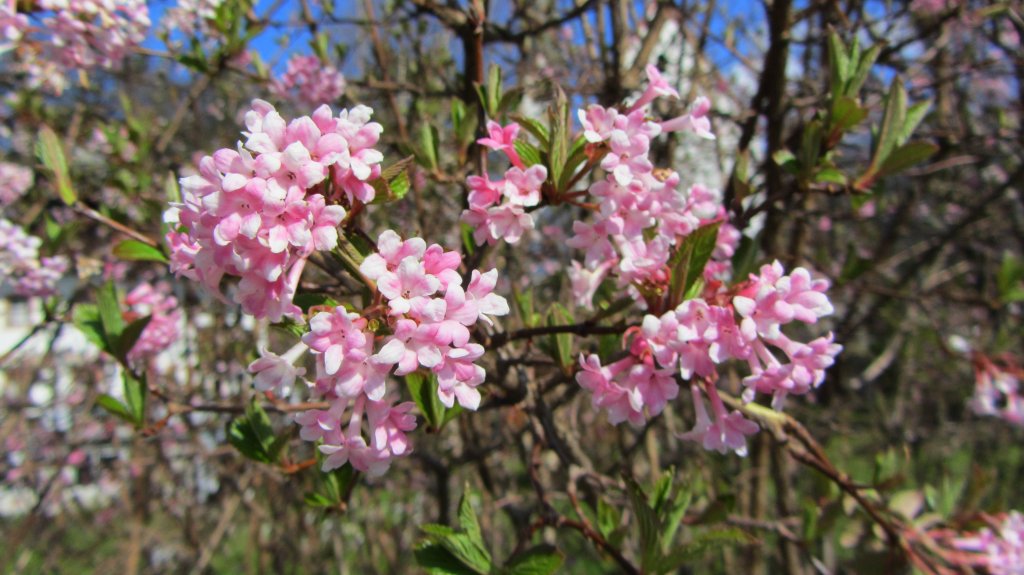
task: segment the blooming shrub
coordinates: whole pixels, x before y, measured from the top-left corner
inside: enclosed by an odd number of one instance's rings
[[[242,557],[248,570],[531,574],[725,572],[995,574],[1019,572],[1020,550],[1020,334],[1024,281],[1020,218],[1019,2],[771,3],[749,10],[707,2],[552,2],[510,9],[498,3],[187,0],[167,2],[0,1],[0,161],[0,531],[6,543],[0,570],[18,572],[235,572]]]

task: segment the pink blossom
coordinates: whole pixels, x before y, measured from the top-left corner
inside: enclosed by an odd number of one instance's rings
[[[5,219],[0,219],[0,285],[10,286],[16,294],[25,297],[48,297],[57,293],[57,284],[67,271],[68,263],[65,256],[40,257],[39,251],[42,241],[37,237],[26,234],[22,228]]]
[[[146,282],[135,287],[125,298],[125,303],[129,309],[128,320],[149,316],[150,320],[127,355],[128,360],[135,365],[146,359],[151,358],[171,345],[180,337],[181,313],[177,300],[169,294],[170,286],[166,284],[151,285]]]
[[[281,357],[266,349],[261,350],[261,357],[253,362],[248,367],[248,372],[255,374],[254,381],[255,388],[260,391],[273,391],[278,397],[287,397],[291,392],[296,380],[305,375],[306,371],[304,367],[296,367],[292,364],[309,349],[304,343],[298,343]]]
[[[527,169],[511,168],[505,173],[505,184],[503,188],[503,193],[510,203],[520,206],[528,207],[539,204],[541,197],[541,187],[547,178],[547,169],[541,165],[536,165]]]
[[[699,385],[693,384],[691,389],[696,415],[696,425],[691,431],[680,435],[680,439],[700,442],[706,450],[714,450],[723,454],[731,450],[741,457],[747,455],[746,436],[756,433],[760,429],[756,423],[746,419],[740,411],[728,412],[713,385],[708,385],[706,389],[712,406],[713,420],[708,416]]]
[[[276,97],[310,107],[335,103],[344,93],[346,85],[344,77],[338,69],[323,62],[316,55],[295,55],[288,61],[286,70],[282,76],[271,83],[270,90]]]
[[[515,122],[503,127],[495,121],[487,121],[488,137],[479,139],[477,143],[494,151],[499,151],[505,153],[509,160],[516,168],[525,169],[525,165],[523,163],[514,147],[514,143],[520,131],[520,126]]]
[[[651,102],[658,97],[670,97],[678,99],[680,94],[672,87],[658,69],[652,65],[646,66],[646,72],[649,81],[648,86],[644,93],[629,107],[628,112],[636,111]]]
[[[593,298],[598,288],[616,262],[615,260],[608,260],[591,270],[582,266],[576,261],[571,262],[571,267],[568,271],[575,305],[589,310],[593,309]]]
[[[715,139],[714,135],[711,131],[711,125],[708,116],[710,109],[710,103],[707,98],[701,97],[694,102],[689,113],[661,123],[661,131],[665,133],[681,131],[684,132],[691,132],[703,138],[711,140]]]
[[[953,546],[960,550],[972,552],[979,556],[976,564],[982,566],[993,575],[1024,575],[1024,515],[1016,511],[1010,511],[998,525],[990,519],[994,529],[984,528],[976,534],[958,538],[953,541]]]
[[[233,298],[247,313],[276,320],[284,316],[297,317],[302,313],[292,302],[306,259],[315,251],[331,250],[338,244],[338,227],[347,214],[336,198],[324,197],[322,183],[329,177],[349,202],[372,199],[372,185],[369,192],[362,185],[379,171],[380,153],[372,148],[380,135],[379,125],[368,122],[371,111],[363,106],[334,116],[329,107],[323,105],[312,114],[287,122],[269,103],[256,99],[245,115],[246,141],[235,149],[222,149],[199,161],[199,173],[181,180],[183,199],[164,216],[173,228],[183,227],[185,231],[174,230],[168,235],[172,272],[201,282],[218,295],[224,277],[238,277],[239,283]]]
[[[34,174],[30,168],[23,166],[7,162],[0,162],[0,207],[4,207],[13,203],[22,197],[34,183]]]

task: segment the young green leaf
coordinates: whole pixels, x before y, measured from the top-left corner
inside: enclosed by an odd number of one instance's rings
[[[706,265],[710,258],[716,244],[719,226],[718,222],[700,227],[684,239],[670,259],[669,266],[671,271],[669,301],[670,307],[674,308],[682,301],[682,297],[701,276]]]
[[[441,403],[437,393],[436,375],[431,373],[428,377],[419,372],[411,372],[404,377],[411,396],[432,430],[436,431],[441,429],[444,422],[445,406]]]
[[[167,263],[168,259],[160,249],[137,240],[129,239],[121,242],[114,247],[113,252],[114,256],[122,260],[131,261],[150,261],[163,263]]]
[[[880,168],[877,173],[878,177],[895,174],[925,160],[938,151],[938,146],[928,142],[909,142],[892,151]]]
[[[122,402],[107,394],[102,394],[97,397],[96,404],[108,412],[130,423],[135,423],[136,421],[131,411]]]
[[[137,378],[127,369],[123,373],[125,404],[136,425],[140,426],[144,423],[147,388],[145,377],[141,376]]]
[[[124,328],[124,324],[116,290],[112,282],[107,281],[98,291],[97,295],[99,316],[103,330],[106,349],[116,353],[119,348],[119,341]]]
[[[538,545],[512,557],[507,565],[506,572],[510,575],[550,575],[557,572],[564,560],[564,555],[551,545]]]
[[[540,150],[528,142],[520,139],[516,139],[513,144],[516,152],[520,157],[524,164],[528,167],[542,163],[542,158]]]
[[[48,126],[44,125],[40,130],[36,148],[37,156],[53,177],[61,200],[68,205],[74,204],[77,199],[77,195],[72,184],[63,146],[55,132]]]

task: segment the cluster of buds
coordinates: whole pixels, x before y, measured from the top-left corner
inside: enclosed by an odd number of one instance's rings
[[[39,252],[42,241],[37,237],[26,234],[22,228],[5,219],[0,219],[0,275],[3,285],[13,290],[15,294],[25,297],[47,297],[56,294],[58,282],[68,269],[68,261],[64,256],[40,257]]]
[[[520,130],[519,125],[514,123],[504,127],[490,120],[487,126],[489,136],[477,142],[492,150],[504,153],[512,164],[501,180],[493,181],[485,174],[481,176],[470,176],[467,181],[470,191],[468,198],[469,208],[463,212],[461,220],[474,228],[474,238],[478,245],[495,243],[500,240],[516,244],[525,232],[534,228],[534,220],[526,210],[541,203],[541,187],[549,175],[543,165],[526,166],[514,146]]]
[[[981,415],[998,417],[1015,426],[1024,427],[1024,390],[1021,389],[1020,380],[1024,374],[1024,370],[1008,361],[998,361],[975,351],[972,357],[976,386],[970,405],[974,412]]]
[[[0,30],[3,36],[0,52],[14,49],[19,57],[15,69],[28,74],[30,87],[42,87],[59,94],[66,87],[69,70],[116,69],[134,47],[142,43],[151,24],[147,5],[144,0],[40,0],[36,6],[44,13],[41,29],[32,28],[26,15],[18,14],[15,0],[6,0],[0,8]]]
[[[1001,521],[993,517],[985,517],[990,526],[982,529],[978,532],[954,538],[951,545],[958,550],[968,552],[961,562],[965,566],[983,568],[992,575],[1021,575],[1024,571],[1024,515],[1017,511],[1012,511],[1003,517]]]
[[[131,321],[148,316],[150,319],[127,355],[129,362],[136,366],[153,357],[170,346],[179,338],[182,315],[176,298],[169,294],[170,286],[165,283],[154,286],[148,283],[141,283],[124,297],[129,309],[124,319]]]
[[[23,196],[31,187],[34,181],[34,175],[31,169],[27,167],[7,162],[0,162],[0,209],[12,204]]]
[[[288,61],[286,71],[270,84],[270,90],[278,98],[311,107],[326,103],[336,102],[344,93],[346,85],[344,77],[338,69],[323,62],[316,55],[295,55]]]
[[[627,420],[637,426],[663,411],[667,401],[675,398],[679,391],[674,375],[690,381],[697,421],[694,429],[681,437],[702,443],[708,450],[746,452],[746,437],[759,428],[737,411],[729,413],[717,391],[718,365],[730,360],[746,361],[751,373],[743,379],[745,401],[752,401],[757,393],[772,394],[774,407],[780,409],[787,394],[801,395],[820,385],[841,347],[833,342],[831,333],[805,344],[791,339],[782,332],[781,326],[794,321],[811,324],[833,311],[825,293],[827,281],[810,279],[809,273],[800,267],[787,276],[779,263],[763,266],[759,274],[751,274],[749,280],[729,290],[706,290],[703,297],[688,300],[660,316],[645,315],[641,327],[625,334],[630,355],[604,368],[596,355],[581,357],[577,381],[593,394],[593,405],[607,410],[612,424]],[[702,394],[709,396],[713,417],[708,416]]]
[[[337,229],[346,215],[345,205],[373,201],[375,190],[368,182],[380,175],[381,153],[373,148],[380,136],[381,125],[370,121],[372,109],[361,105],[335,116],[328,105],[321,106],[312,114],[288,122],[268,103],[257,99],[245,116],[247,140],[235,149],[222,149],[200,160],[199,174],[182,179],[183,200],[168,212],[166,219],[176,227],[168,235],[173,271],[202,283],[217,294],[224,275],[240,278],[234,298],[246,312],[258,318],[301,317],[301,310],[292,302],[306,260],[314,251],[334,249],[338,241]]]
[[[409,403],[396,404],[386,382],[389,375],[404,376],[423,369],[436,377],[439,400],[449,408],[456,404],[473,411],[479,406],[481,397],[476,387],[484,382],[485,372],[475,361],[483,355],[483,346],[470,342],[470,326],[510,312],[506,300],[493,292],[497,278],[497,269],[482,274],[474,269],[467,287],[457,270],[462,257],[435,244],[428,247],[422,238],[402,239],[390,229],[379,236],[376,250],[359,266],[362,274],[376,283],[379,303],[359,313],[340,307],[316,313],[310,320],[308,333],[303,337],[303,345],[281,357],[266,353],[249,368],[256,373],[257,388],[286,392],[305,371],[291,367],[307,346],[316,356],[316,380],[311,386],[313,395],[331,404],[327,410],[311,410],[297,416],[304,440],[321,441],[320,451],[327,455],[323,466],[326,471],[348,463],[358,470],[377,475],[387,469],[391,459],[408,453],[410,448],[405,432],[416,427]]]

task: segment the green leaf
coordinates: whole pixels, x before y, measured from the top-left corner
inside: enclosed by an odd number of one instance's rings
[[[353,487],[358,477],[358,473],[348,461],[344,465],[331,471],[322,473],[320,477],[323,484],[326,496],[336,505],[344,503],[348,494]]]
[[[414,553],[417,564],[431,575],[476,575],[477,572],[466,566],[441,545],[428,540],[421,543],[415,548]]]
[[[437,542],[462,563],[477,573],[485,575],[491,571],[491,557],[488,551],[475,543],[467,533],[453,533],[444,537],[438,538]]]
[[[731,263],[732,263],[733,275],[736,281],[743,281],[747,279],[748,274],[754,270],[757,260],[759,241],[759,237],[751,238],[745,235],[741,237],[739,245],[734,254]]]
[[[934,144],[926,142],[911,142],[901,146],[892,152],[881,166],[877,173],[878,177],[894,174],[904,170],[926,159],[938,151],[938,147]]]
[[[534,119],[516,115],[512,115],[512,119],[518,123],[524,129],[535,137],[540,142],[540,149],[547,150],[550,144],[550,134],[548,128],[538,121]]]
[[[517,86],[505,92],[502,96],[498,105],[498,109],[497,111],[499,115],[508,111],[518,108],[525,92],[525,88],[521,86]]]
[[[314,52],[322,62],[327,62],[329,59],[329,43],[327,35],[321,32],[315,35],[309,42],[310,46]]]
[[[469,500],[471,494],[471,490],[467,483],[459,503],[458,515],[460,528],[467,533],[473,542],[483,548],[484,544],[480,527],[476,514]]]
[[[117,357],[124,363],[127,361],[127,355],[138,340],[142,333],[151,321],[152,316],[150,315],[138,319],[128,324],[124,329],[117,343],[116,352]]]
[[[168,259],[160,249],[137,240],[128,239],[121,242],[113,248],[113,253],[117,258],[128,261],[151,261],[163,263],[167,263]]]
[[[80,303],[75,305],[72,314],[72,321],[75,327],[84,334],[86,338],[102,350],[109,352],[106,341],[97,305]]]
[[[270,327],[291,335],[297,338],[301,338],[307,331],[305,324],[301,324],[290,318],[283,318],[282,321],[270,324]]]
[[[513,144],[516,152],[527,167],[531,167],[538,164],[542,163],[541,151],[528,142],[520,139],[516,139]]]
[[[655,568],[661,555],[660,542],[661,525],[658,516],[648,503],[648,499],[641,488],[634,479],[627,477],[626,482],[627,492],[633,511],[636,516],[640,535],[641,563],[643,571],[648,572]]]
[[[453,129],[455,134],[460,151],[468,145],[472,141],[477,123],[476,117],[468,114],[466,105],[460,98],[453,98],[451,104],[451,112]]]
[[[616,529],[618,529],[621,523],[621,514],[618,509],[608,504],[602,499],[598,499],[597,506],[597,523],[599,531],[604,538],[608,539]]]
[[[1021,291],[1020,283],[1024,277],[1024,262],[1013,253],[1008,250],[1003,252],[1000,268],[997,274],[997,285],[1001,300],[1007,303],[1011,301],[1008,297],[1012,296]]]
[[[753,543],[752,538],[741,530],[734,528],[717,530],[706,531],[697,535],[689,542],[675,549],[661,560],[657,566],[657,571],[664,573],[674,571],[687,564],[707,557],[714,552],[730,546]]]
[[[815,182],[820,183],[831,183],[845,186],[848,180],[845,175],[839,170],[835,168],[825,168],[820,170],[819,170],[815,176]]]
[[[551,121],[551,134],[548,158],[549,162],[549,174],[551,182],[560,182],[568,157],[570,129],[569,116],[569,105],[567,97],[562,89],[556,85],[555,102],[550,113]]]
[[[773,161],[779,166],[785,169],[785,168],[791,164],[795,165],[797,162],[796,156],[788,149],[779,149],[772,156]]]
[[[296,295],[293,299],[293,303],[302,309],[303,313],[308,313],[312,307],[323,306],[335,307],[339,305],[337,301],[328,295],[321,293],[304,292]]]
[[[497,118],[499,113],[499,103],[503,92],[502,71],[501,67],[492,63],[488,71],[486,94],[486,110],[489,117],[493,118]]]
[[[112,282],[107,281],[98,291],[97,298],[99,315],[103,330],[107,350],[116,353],[119,348],[119,341],[124,328],[124,324],[116,290]]]
[[[831,92],[834,98],[843,94],[850,75],[850,60],[842,40],[837,33],[834,31],[830,33],[828,40],[828,52],[830,65],[831,87]]]
[[[432,170],[438,170],[438,142],[439,138],[437,128],[429,123],[424,122],[421,126],[419,134],[420,138],[419,154],[417,155],[417,159],[420,164]]]
[[[270,451],[275,439],[269,418],[264,410],[254,400],[247,409],[245,414],[229,422],[227,429],[228,441],[246,457],[253,460],[265,463],[272,463]]]
[[[438,397],[436,375],[432,373],[426,377],[419,371],[410,373],[405,376],[406,384],[415,403],[431,428],[436,431],[441,429],[444,422],[445,408]]]
[[[551,545],[538,545],[512,557],[507,566],[507,574],[512,575],[550,575],[556,572],[564,561],[564,555]]]
[[[383,204],[403,199],[410,189],[410,181],[408,175],[408,167],[415,160],[415,156],[408,156],[383,170],[379,177],[370,182],[375,191],[375,197],[372,204]]]
[[[855,50],[853,59],[857,60],[857,67],[848,81],[844,89],[845,95],[854,96],[859,93],[882,49],[880,45],[873,46],[868,50],[862,54],[858,54],[859,50],[855,41]]]
[[[802,137],[799,159],[800,168],[806,176],[818,163],[821,152],[823,140],[823,128],[820,120],[813,120],[805,126]]]
[[[335,503],[322,494],[315,492],[309,492],[304,497],[304,502],[311,507],[333,507]]]
[[[883,117],[876,136],[874,153],[871,166],[877,170],[889,157],[890,153],[898,146],[906,118],[907,96],[901,80],[898,76],[893,79],[886,99]]]
[[[535,311],[533,293],[532,288],[521,292],[515,287],[513,289],[513,295],[515,303],[520,315],[520,319],[526,327],[535,327],[539,319]]]
[[[565,369],[571,368],[574,363],[573,359],[572,350],[573,335],[570,333],[559,333],[550,335],[553,347],[556,353],[554,358]],[[547,322],[549,326],[574,324],[572,313],[559,303],[555,302],[550,306],[547,316]]]
[[[575,175],[580,166],[587,160],[586,147],[585,149],[586,140],[580,135],[573,144],[569,152],[569,157],[563,169],[561,177],[557,183],[559,193],[566,192],[570,182]]]
[[[130,423],[136,423],[135,419],[128,407],[118,400],[107,394],[102,394],[97,397],[96,404],[108,412]]]
[[[53,177],[60,197],[65,204],[72,205],[77,201],[77,195],[72,184],[63,146],[55,132],[49,126],[43,125],[40,130],[36,148],[37,156]]]
[[[905,120],[899,134],[898,143],[901,145],[908,141],[921,122],[927,114],[932,104],[931,99],[918,103],[910,107],[907,112]]]
[[[840,96],[835,99],[832,106],[830,122],[830,130],[833,134],[845,132],[862,122],[868,116],[868,109],[860,106],[854,98],[847,96]]]
[[[127,369],[123,372],[123,378],[125,402],[128,411],[132,416],[134,422],[139,426],[143,424],[145,417],[146,396],[147,388],[144,376],[137,378]]]
[[[688,292],[691,286],[700,278],[716,244],[719,227],[720,223],[713,223],[697,229],[683,240],[669,261],[669,267],[671,271],[669,299],[670,308],[676,307],[682,300],[683,295]]]

